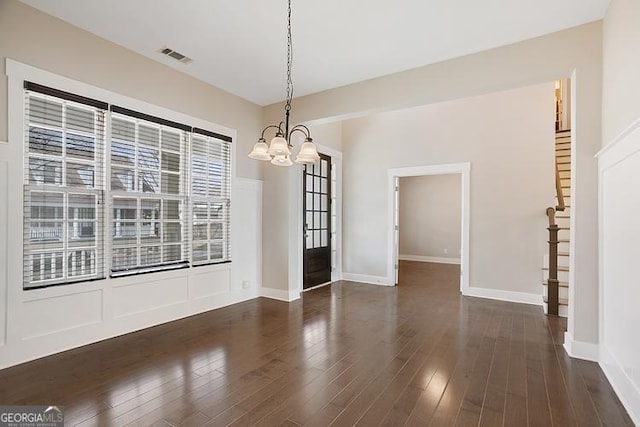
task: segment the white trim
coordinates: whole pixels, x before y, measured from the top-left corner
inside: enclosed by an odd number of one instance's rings
[[[395,286],[392,280],[390,282],[388,277],[359,274],[342,272],[342,280],[368,284],[378,285],[385,286]]]
[[[518,303],[542,306],[543,302],[542,295],[536,294],[518,292],[485,288],[473,287],[468,287],[462,291],[462,295],[470,297],[476,297]]]
[[[599,362],[599,348],[598,344],[579,341],[574,340],[573,337],[569,332],[565,332],[564,337],[564,342],[563,346],[569,357],[596,362]]]
[[[399,177],[450,174],[461,174],[461,180],[461,259],[460,263],[461,269],[460,290],[462,294],[467,294],[469,287],[470,245],[470,180],[471,162],[461,163],[433,165],[388,169],[388,191],[387,208],[388,212],[387,225],[388,234],[387,241],[388,249],[387,254],[388,258],[386,283],[395,283],[395,267],[398,257],[397,249],[394,244],[395,180]]]
[[[263,288],[265,287],[259,289],[259,296],[280,301],[289,302],[294,300],[290,299],[290,295],[288,290],[275,289],[271,288]]]
[[[634,423],[640,426],[640,391],[639,386],[629,377],[624,368],[607,345],[607,339],[605,325],[607,318],[605,310],[605,282],[607,278],[608,267],[607,256],[604,249],[606,242],[607,231],[605,227],[605,221],[607,216],[605,186],[604,186],[606,174],[626,160],[640,152],[640,118],[638,118],[595,155],[598,161],[598,185],[599,267],[599,361],[602,369],[618,397]],[[568,337],[564,337],[566,342]]]
[[[631,134],[638,128],[640,128],[640,117],[631,124],[621,132],[614,138],[593,157],[597,158],[602,157],[606,153],[613,148],[620,142],[624,140],[625,138]]]
[[[603,344],[600,349],[600,365],[616,394],[627,411],[634,424],[640,426],[640,390],[634,384],[615,357],[614,357]]]
[[[432,263],[453,264],[461,264],[461,259],[459,258],[440,257],[428,256],[414,255],[400,254],[398,259],[402,261],[411,261]]]
[[[302,290],[302,293],[312,290],[318,289],[323,287],[331,285],[333,282],[331,281],[329,281],[324,283],[305,289]]]

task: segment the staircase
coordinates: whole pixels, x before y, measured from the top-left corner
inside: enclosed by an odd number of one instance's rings
[[[558,238],[557,255],[558,303],[558,315],[562,317],[568,317],[569,295],[568,289],[569,283],[570,249],[570,223],[571,201],[570,197],[571,183],[571,130],[561,130],[556,132],[555,150],[556,154],[557,181],[557,191],[562,193],[562,197],[556,196],[557,202],[555,217],[555,222],[558,226],[557,231]],[[543,296],[545,313],[548,313],[548,301],[549,255],[545,255],[543,262]],[[561,209],[564,203],[564,210]]]

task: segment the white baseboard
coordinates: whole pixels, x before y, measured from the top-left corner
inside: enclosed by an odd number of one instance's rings
[[[510,291],[475,287],[469,287],[462,290],[462,294],[465,296],[475,297],[491,299],[518,303],[543,306],[543,300],[541,294],[534,294]]]
[[[598,344],[579,341],[574,340],[573,336],[569,332],[565,332],[564,337],[564,342],[563,346],[568,355],[571,357],[595,362],[599,362],[599,348]]]
[[[294,293],[289,291],[290,290],[285,290],[269,288],[263,287],[259,289],[259,296],[285,302],[290,302],[300,297],[298,294],[297,298]]]
[[[430,256],[410,255],[406,255],[400,254],[399,256],[399,260],[404,261],[431,262],[430,263],[456,264],[461,264],[461,258],[438,257]]]
[[[603,344],[600,349],[600,365],[618,397],[630,416],[635,425],[640,426],[640,390],[628,376],[622,368],[620,364],[614,356],[613,356]]]
[[[372,284],[376,285],[389,286],[395,286],[395,284],[390,282],[389,278],[384,276],[376,276],[359,274],[349,273],[342,272],[342,280],[351,281],[361,283]]]

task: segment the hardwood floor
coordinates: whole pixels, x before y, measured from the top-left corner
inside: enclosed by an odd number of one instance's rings
[[[342,282],[305,293],[302,300],[290,304],[261,298],[134,333],[0,371],[0,404],[64,404],[67,425],[214,426],[328,426],[429,426],[633,426],[597,364],[568,358],[561,347],[563,325],[561,319],[545,317],[538,307],[458,296],[458,266],[403,262],[398,288]]]

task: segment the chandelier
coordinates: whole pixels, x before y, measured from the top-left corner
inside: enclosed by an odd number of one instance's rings
[[[316,146],[313,142],[309,129],[305,126],[300,124],[289,129],[289,119],[293,95],[292,66],[292,47],[291,24],[291,0],[288,0],[287,31],[287,66],[286,89],[285,119],[277,125],[270,125],[264,128],[260,137],[249,155],[250,158],[258,160],[269,161],[273,164],[279,166],[292,166],[291,156],[293,147],[291,143],[291,136],[296,132],[304,133],[305,139],[296,157],[295,162],[302,164],[312,164],[319,160]],[[265,137],[265,132],[270,129],[275,129],[275,136],[267,146]]]

